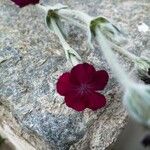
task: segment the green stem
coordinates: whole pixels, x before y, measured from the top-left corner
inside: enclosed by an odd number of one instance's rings
[[[57,25],[56,21],[54,20],[56,19],[51,18],[51,22],[55,33],[58,37],[65,51],[65,53],[68,53],[68,51],[70,48],[69,44],[67,43],[62,34],[58,26]]]
[[[75,50],[71,48],[69,44],[67,43],[62,34],[58,26],[57,25],[57,24],[54,18],[51,18],[52,27],[53,27],[55,33],[58,37],[60,41],[65,52],[65,53],[67,60],[70,60],[72,64],[72,65],[76,65],[76,61],[75,63],[70,59],[70,55],[72,58],[71,54],[72,55],[76,58],[73,59],[77,59],[75,60],[79,62],[80,62],[81,58]]]
[[[92,17],[85,13],[80,11],[74,10],[66,9],[64,10],[59,10],[58,13],[60,15],[63,17],[65,18],[63,19],[68,19],[68,21],[70,21],[75,25],[82,29],[87,30],[88,27],[85,26],[89,26],[89,24],[93,18],[94,17]],[[133,62],[137,61],[139,58],[135,55],[129,52],[124,50],[120,47],[111,42],[111,44],[114,48],[115,51],[116,49],[116,51],[124,56],[125,56],[130,60]],[[85,25],[80,24],[82,23],[77,23],[77,21],[75,19],[73,20],[70,19],[74,17],[71,16],[74,16],[84,23]],[[66,17],[67,16],[69,17]]]
[[[46,13],[48,12],[46,11],[48,11],[46,7],[39,4],[35,5],[40,9]]]
[[[67,43],[62,35],[61,31],[60,31],[59,27],[58,27],[56,22],[55,19],[51,18],[51,22],[55,33],[55,35],[56,33],[59,38],[60,42],[61,42],[63,47],[65,51],[66,56],[68,54],[68,50],[70,47],[68,43]],[[43,6],[39,4],[37,4],[37,7],[45,11],[47,10],[46,7]],[[68,55],[67,58],[68,60]]]
[[[115,51],[126,57],[131,61],[134,62],[138,60],[139,58],[139,57],[123,49],[115,44],[111,42],[109,42],[112,48],[114,48]]]
[[[99,45],[100,45],[104,55],[112,70],[115,74],[119,82],[126,88],[128,88],[133,82],[126,73],[126,72],[123,71],[123,70],[116,60],[117,60],[115,55],[113,53],[108,43],[106,38],[105,37],[101,32],[99,28],[97,26],[96,31],[96,38]]]
[[[81,21],[87,25],[89,25],[89,24],[93,18],[94,17],[92,17],[85,13],[77,10],[65,9],[61,9],[63,10],[59,10],[58,13],[64,16],[68,16],[72,18],[73,15],[74,17],[79,19]]]
[[[74,25],[86,31],[87,31],[87,27],[84,25],[76,21],[77,20],[66,16],[64,16],[59,13],[58,14],[59,16],[64,19],[68,21]]]

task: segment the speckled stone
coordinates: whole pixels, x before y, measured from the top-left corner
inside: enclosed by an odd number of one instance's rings
[[[107,105],[104,109],[93,112],[88,109],[81,113],[79,113],[67,107],[64,103],[63,98],[56,92],[55,85],[58,78],[62,73],[71,69],[71,66],[66,61],[63,50],[58,39],[54,34],[50,33],[46,27],[43,13],[38,10],[35,6],[30,6],[19,9],[8,0],[1,0],[0,5],[0,89],[0,103],[5,106],[15,119],[16,123],[19,127],[11,125],[11,128],[18,134],[26,139],[38,150],[69,150],[67,149],[73,150],[77,149],[84,150],[104,150],[114,143],[125,125],[127,116],[126,112],[122,105],[122,99],[123,91],[118,85],[112,74],[108,65],[98,48],[94,51],[88,51],[87,43],[84,32],[77,28],[72,26],[66,26],[66,32],[68,30],[67,39],[70,44],[84,58],[82,59],[95,65],[97,69],[105,69],[109,71],[111,78],[106,88],[103,92],[106,96],[108,101]],[[103,0],[75,0],[43,0],[42,3],[54,5],[58,2],[66,4],[75,9],[81,10],[88,13],[93,16],[102,15],[112,19],[125,30],[128,35],[129,43],[124,47],[128,50],[133,52],[139,56],[144,50],[149,49],[150,42],[149,32],[143,33],[139,32],[137,25],[143,22],[150,26],[149,13],[150,5],[148,0],[142,3],[138,0],[136,1],[116,0],[109,1]],[[120,62],[126,70],[130,70],[133,65],[123,59],[122,57],[118,56]]]

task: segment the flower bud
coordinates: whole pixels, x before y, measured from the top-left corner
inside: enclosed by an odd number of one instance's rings
[[[135,61],[135,65],[137,69],[138,73],[138,74],[142,81],[143,80],[146,84],[150,84],[150,61],[146,58],[141,58],[143,57],[140,58]]]
[[[57,35],[60,41],[65,52],[65,53],[67,60],[68,60],[73,64],[71,65],[77,64],[82,60],[79,54],[72,48],[70,46],[66,41],[65,39],[66,35],[66,32],[65,34],[63,24],[58,13],[58,10],[62,9],[66,9],[68,7],[60,4],[58,4],[52,7],[49,7],[49,5],[46,9],[47,11],[46,22],[48,27],[50,31]]]
[[[118,27],[113,24],[107,19],[103,17],[99,16],[101,17],[97,17],[91,20],[90,24],[90,28],[91,32],[95,35],[95,29],[98,25],[101,31],[105,36],[107,39],[119,45],[122,44],[126,43],[127,42],[125,38],[124,34]]]
[[[61,20],[60,19],[58,13],[57,15],[57,11],[61,10],[59,9],[65,9],[69,7],[66,6],[61,4],[57,4],[53,6],[48,6],[46,7],[45,5],[46,13],[47,13],[46,16],[46,22],[47,26],[51,32],[54,32],[54,30],[51,23],[51,18],[55,19],[57,25],[61,31],[61,34],[62,32],[63,36],[66,36],[66,31],[64,30],[64,26]]]
[[[150,127],[150,87],[148,85],[144,85],[138,84],[133,83],[128,89],[127,87],[124,97],[123,102],[127,109],[130,116],[138,122],[146,126]]]

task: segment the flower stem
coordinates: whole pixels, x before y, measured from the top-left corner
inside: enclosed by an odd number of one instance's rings
[[[51,18],[51,22],[55,33],[58,37],[60,41],[61,42],[63,47],[65,51],[65,53],[69,53],[67,52],[70,47],[69,45],[64,38],[55,20],[56,19]]]
[[[45,12],[47,12],[47,8],[44,6],[40,4],[35,5],[40,9]]]
[[[126,88],[128,88],[133,82],[126,73],[126,72],[123,71],[123,70],[116,60],[116,56],[113,53],[110,46],[109,45],[106,38],[105,37],[101,32],[99,28],[97,26],[96,31],[96,39],[99,45],[100,45],[104,55],[112,70],[115,74],[119,82]]]
[[[65,10],[59,10],[58,13],[59,15],[65,19],[66,19],[71,22],[75,25],[82,29],[87,31],[89,24],[93,18],[94,17],[92,17],[85,13],[80,11],[67,9],[63,9]],[[115,51],[116,51],[122,55],[125,56],[131,61],[135,63],[139,58],[139,57],[129,52],[124,50],[120,47],[111,42],[111,44]],[[85,24],[86,25],[82,25],[82,24],[77,22],[77,20],[73,19],[72,20],[73,16],[76,18],[77,18]]]
[[[53,27],[55,33],[58,37],[60,41],[65,52],[65,53],[67,60],[70,60],[73,66],[74,65],[76,65],[76,61],[75,64],[74,63],[72,60],[73,59],[70,59],[70,55],[73,55],[75,60],[79,62],[81,59],[81,58],[77,52],[73,49],[72,49],[68,43],[67,43],[62,34],[54,18],[51,18],[52,27]]]
[[[138,60],[139,58],[139,57],[123,49],[115,44],[111,42],[109,42],[112,48],[114,48],[115,51],[126,57],[131,61],[134,62]]]
[[[59,14],[64,16],[68,16],[72,18],[72,16],[73,16],[78,19],[84,23],[86,24],[84,25],[89,25],[90,21],[94,18],[85,13],[77,10],[66,9],[62,9],[58,11]]]
[[[71,18],[67,16],[61,15],[59,12],[58,14],[59,16],[64,19],[68,21],[74,25],[86,31],[87,29],[88,28],[84,25],[76,21],[78,20]]]

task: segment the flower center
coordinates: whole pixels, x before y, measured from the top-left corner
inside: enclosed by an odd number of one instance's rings
[[[91,88],[90,84],[82,83],[77,89],[77,90],[80,95],[84,95],[90,93],[91,92]]]

